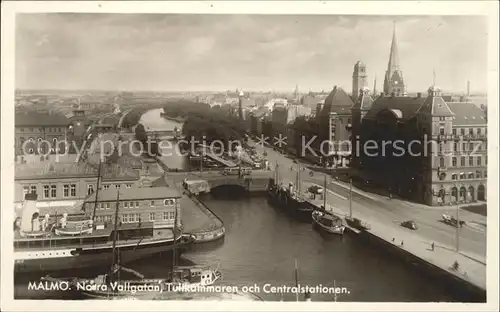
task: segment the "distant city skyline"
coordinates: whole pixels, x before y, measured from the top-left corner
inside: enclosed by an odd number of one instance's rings
[[[377,90],[381,91],[388,60],[394,22],[399,48],[400,64],[409,93],[425,92],[433,82],[433,71],[436,75],[436,85],[446,92],[465,93],[468,79],[471,84],[471,93],[484,93],[487,88],[487,21],[485,17],[465,16],[364,16],[332,15],[196,15],[151,14],[18,14],[16,21],[16,89],[114,90],[145,91],[219,91],[232,90],[292,92],[298,84],[300,92],[331,90],[335,84],[349,92],[351,88],[353,66],[358,60],[367,65],[368,88],[373,89],[373,81],[377,76]]]

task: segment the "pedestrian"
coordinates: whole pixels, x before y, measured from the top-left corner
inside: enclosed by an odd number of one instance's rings
[[[401,244],[401,246],[404,246],[404,243],[402,239]]]
[[[431,250],[434,251],[434,248],[435,246],[433,241],[431,245]]]
[[[395,242],[395,238],[393,236],[392,241],[393,242]]]

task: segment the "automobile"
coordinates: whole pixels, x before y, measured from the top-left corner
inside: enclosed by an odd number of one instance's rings
[[[295,164],[297,164],[297,160],[294,159],[293,162]]]
[[[462,227],[464,226],[466,222],[462,220],[458,220],[457,222],[457,219],[449,215],[445,214],[443,214],[442,217],[442,221],[447,224],[451,225],[455,227]]]
[[[322,194],[323,192],[323,188],[319,186],[315,185],[313,185],[308,188],[308,190],[309,192],[315,194]]]
[[[406,221],[405,221],[401,223],[401,227],[402,226],[409,229],[413,230],[417,230],[418,228],[415,222],[410,220]]]

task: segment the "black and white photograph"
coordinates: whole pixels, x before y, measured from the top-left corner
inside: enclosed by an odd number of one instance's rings
[[[154,306],[169,310],[167,303],[205,304],[205,310],[218,308],[213,303],[235,304],[227,310],[271,309],[332,310],[347,304],[374,303],[371,310],[382,304],[452,304],[446,310],[461,310],[467,302],[477,311],[498,309],[498,2],[425,2],[315,2],[275,2],[268,8],[265,3],[193,2],[112,2],[2,3],[2,51],[2,298],[20,309],[70,309],[73,304],[89,310],[119,307],[136,311]],[[426,310],[432,306],[384,306],[383,310]]]

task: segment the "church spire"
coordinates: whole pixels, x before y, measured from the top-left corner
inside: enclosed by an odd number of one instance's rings
[[[399,70],[399,56],[397,43],[396,36],[396,28],[395,23],[394,23],[392,40],[390,54],[388,65],[388,71],[390,72],[394,72],[395,70]]]
[[[387,95],[406,96],[406,86],[403,78],[403,74],[400,68],[399,63],[399,54],[396,36],[395,24],[394,24],[392,40],[389,57],[388,66],[384,79],[383,92]]]

